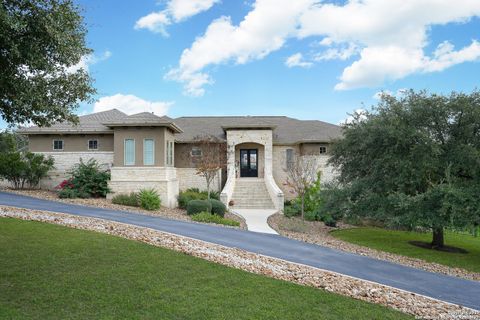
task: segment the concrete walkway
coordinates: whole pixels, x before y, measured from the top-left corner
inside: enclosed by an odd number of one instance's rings
[[[267,234],[181,221],[120,211],[75,205],[0,192],[0,205],[5,205],[31,209],[45,210],[98,218],[145,227],[193,238],[247,251],[327,270],[390,286],[456,304],[480,310],[480,282],[467,280],[421,270],[371,258],[294,240],[277,235]]]
[[[267,222],[268,217],[272,215],[278,211],[274,209],[232,209],[233,213],[239,215],[244,218],[247,225],[248,230],[253,232],[257,232],[271,234],[279,234],[275,230],[270,227]]]

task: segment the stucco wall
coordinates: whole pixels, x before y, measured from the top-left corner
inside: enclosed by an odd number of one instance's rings
[[[32,152],[53,152],[53,140],[64,140],[64,151],[59,151],[55,150],[55,152],[96,152],[113,151],[113,134],[104,134],[98,135],[92,134],[72,135],[29,135],[29,150]],[[98,140],[98,150],[88,150],[88,140]]]
[[[143,143],[144,139],[153,139],[154,143],[155,157],[153,166],[161,167],[165,166],[166,154],[166,143],[165,138],[167,129],[163,127],[155,127],[151,128],[143,127],[116,127],[114,130],[114,148],[115,152],[114,161],[114,166],[119,167],[124,167],[124,139],[135,139],[135,167],[140,167],[144,166],[143,161]]]
[[[185,190],[189,188],[197,188],[201,190],[207,190],[206,182],[204,177],[196,174],[196,168],[176,168],[177,174],[177,178],[179,182],[179,190]],[[219,172],[214,180],[211,184],[211,190],[213,191],[220,192],[222,184],[221,185],[222,178],[222,174],[220,169]]]

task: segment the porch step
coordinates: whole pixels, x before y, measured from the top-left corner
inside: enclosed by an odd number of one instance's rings
[[[238,209],[273,209],[274,206],[267,189],[265,183],[264,179],[256,178],[241,178],[237,179],[232,197],[234,204],[233,208]]]

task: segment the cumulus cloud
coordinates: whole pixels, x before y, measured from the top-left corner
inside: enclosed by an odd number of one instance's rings
[[[220,2],[220,0],[172,0],[168,1],[165,9],[161,11],[151,13],[137,20],[135,24],[135,29],[147,29],[153,32],[168,36],[166,28],[169,25],[183,21],[191,17],[209,9],[215,4]]]
[[[301,53],[297,53],[288,57],[285,62],[285,65],[289,67],[290,68],[295,67],[299,67],[308,68],[312,66],[314,64],[310,62],[304,60],[303,56]]]
[[[114,94],[116,95],[101,97],[94,105],[93,112],[99,112],[113,109],[117,109],[127,114],[133,114],[143,112],[152,112],[158,116],[162,116],[166,114],[168,110],[173,104],[173,102],[155,101],[150,101],[142,99],[134,95],[128,94],[127,95],[121,94]]]
[[[184,83],[187,93],[192,91],[200,96],[204,91],[203,86],[212,82],[207,70],[209,66],[232,62],[240,64],[263,58],[272,52],[281,48],[291,38],[319,37],[317,44],[326,48],[313,58],[317,61],[339,59],[344,61],[355,59],[343,71],[335,88],[339,91],[362,87],[373,87],[417,73],[440,71],[460,63],[479,59],[479,43],[473,39],[471,44],[457,50],[449,43],[442,43],[434,54],[430,55],[425,52],[428,41],[428,30],[435,25],[444,25],[450,23],[467,23],[472,17],[480,16],[480,1],[476,0],[397,0],[350,0],[343,4],[327,3],[316,0],[256,0],[252,9],[238,25],[234,25],[229,17],[222,17],[212,22],[203,34],[194,41],[191,46],[183,51],[177,68],[169,73],[177,76],[169,78]]]
[[[90,54],[83,56],[77,64],[69,67],[67,68],[67,72],[73,73],[81,69],[85,70],[85,72],[89,72],[89,68],[90,66],[106,60],[110,58],[112,54],[111,52],[107,50],[102,54],[99,56],[92,54]]]

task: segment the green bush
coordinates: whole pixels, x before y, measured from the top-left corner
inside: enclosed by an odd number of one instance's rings
[[[297,216],[301,214],[301,207],[298,203],[294,201],[290,201],[289,204],[284,206],[284,215],[288,217],[290,217]]]
[[[319,220],[319,218],[316,212],[315,212],[308,211],[304,212],[304,219],[308,221],[315,221]]]
[[[22,153],[18,151],[12,151],[8,152],[0,152],[0,178],[9,181],[15,189],[24,189],[28,183],[28,187],[35,187],[39,184],[40,180],[46,176],[49,170],[54,169],[54,161],[51,157],[47,158],[41,154],[36,154],[29,152]]]
[[[215,199],[211,199],[209,200],[212,207],[211,212],[213,214],[215,214],[219,216],[224,217],[225,213],[227,209],[225,205],[220,201]]]
[[[63,188],[65,189],[61,189],[58,193],[59,198],[72,198],[70,199],[77,198],[89,198],[90,196],[90,195],[82,191],[77,190],[68,188]]]
[[[224,218],[219,216],[215,214],[212,214],[208,212],[201,212],[196,214],[195,213],[192,217],[193,222],[194,221],[208,223],[212,223],[230,226],[240,226],[240,223],[236,221],[229,219]]]
[[[207,200],[192,200],[188,202],[187,207],[187,214],[189,215],[193,215],[202,212],[211,212],[212,208],[212,207],[211,203]]]
[[[141,189],[138,195],[138,204],[139,204],[141,208],[148,210],[157,210],[160,208],[161,202],[160,198],[156,190],[152,189]]]
[[[187,205],[189,201],[194,200],[206,200],[208,199],[208,195],[207,191],[201,191],[197,188],[190,188],[183,191],[181,191],[178,197],[178,204],[180,208],[185,209],[187,208]],[[219,199],[219,193],[217,192],[211,192],[210,195],[210,199],[220,200]]]
[[[103,170],[95,159],[90,159],[85,163],[81,158],[79,163],[73,166],[69,173],[71,177],[70,181],[73,186],[70,188],[77,190],[79,194],[87,194],[91,197],[105,197],[109,191],[108,182],[110,179],[110,172],[107,170]]]
[[[332,227],[336,227],[336,225],[337,221],[330,215],[326,215],[321,218],[321,219],[324,223],[327,226]]]
[[[112,203],[122,205],[137,207],[139,206],[138,199],[138,194],[134,192],[129,193],[131,194],[121,194],[117,195],[112,198]]]

